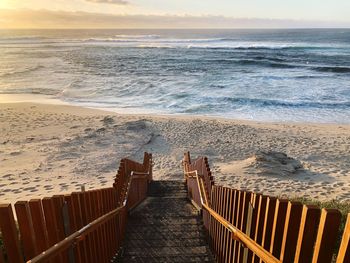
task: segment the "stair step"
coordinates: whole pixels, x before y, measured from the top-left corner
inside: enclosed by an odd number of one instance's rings
[[[126,251],[124,255],[127,256],[141,256],[139,257],[147,256],[151,257],[168,256],[181,256],[190,255],[188,256],[195,255],[206,255],[208,251],[206,246],[191,247],[178,246],[180,247],[154,247],[145,249],[144,247],[133,247],[127,251]]]
[[[201,238],[188,238],[176,239],[172,238],[164,239],[148,239],[145,243],[144,240],[136,239],[128,239],[127,237],[128,244],[132,247],[139,247],[143,246],[145,249],[149,247],[155,247],[153,248],[164,247],[171,247],[184,246],[188,247],[193,246],[203,246],[207,245],[207,243],[205,239]]]
[[[159,226],[171,224],[171,225],[194,224],[198,225],[202,225],[202,220],[196,216],[190,216],[174,218],[165,218],[161,216],[160,217],[144,218],[141,223],[138,219],[137,219],[130,217],[127,221],[134,226],[140,225],[144,226],[144,224],[151,225],[159,225]]]
[[[165,232],[165,231],[172,232],[190,232],[201,231],[202,233],[201,225],[195,224],[197,225],[188,225],[184,224],[180,225],[170,225],[172,224],[166,225],[157,225],[153,224],[146,227],[145,227],[141,225],[133,225],[133,227],[130,232],[146,233],[150,233]]]
[[[130,212],[128,219],[123,257],[122,258],[123,262],[215,262],[210,250],[202,222],[201,217],[198,216],[198,212],[188,200],[186,187],[183,181],[153,181],[150,185],[147,198],[140,205]]]
[[[204,234],[203,231],[192,231],[185,233],[187,232],[180,231],[174,232],[176,231],[168,232],[146,232],[138,233],[130,231],[128,231],[128,235],[129,235],[128,239],[163,239],[165,240],[177,238],[177,239],[188,238],[206,238],[205,232]]]
[[[198,263],[205,262],[215,262],[213,258],[209,256],[178,256],[170,257],[172,256],[162,257],[151,257],[153,258],[147,257],[146,257],[127,256],[123,258],[123,262],[128,263],[157,263],[155,262],[162,263],[185,263],[194,262]]]

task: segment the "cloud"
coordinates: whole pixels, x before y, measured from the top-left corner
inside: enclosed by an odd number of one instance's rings
[[[183,16],[177,15],[117,15],[97,13],[78,12],[39,10],[20,9],[14,10],[0,9],[0,15],[1,19],[0,28],[170,28],[263,28],[309,28],[350,27],[350,22],[342,22],[299,20],[269,19],[241,18],[236,18],[220,16],[193,16],[187,15]]]
[[[130,2],[128,2],[124,0],[84,0],[88,2],[99,3],[114,4],[121,5],[125,5],[129,3]]]

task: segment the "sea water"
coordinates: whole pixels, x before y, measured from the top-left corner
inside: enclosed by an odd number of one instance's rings
[[[328,123],[350,123],[350,29],[297,29],[269,30],[264,30],[0,30],[0,98],[4,94],[36,94],[38,102],[41,95],[70,104],[111,110],[126,113],[178,114],[215,116],[227,118],[263,121],[282,121]]]

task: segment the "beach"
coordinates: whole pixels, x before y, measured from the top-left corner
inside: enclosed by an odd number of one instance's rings
[[[276,196],[310,198],[324,201],[334,199],[341,201],[350,201],[350,125],[332,124],[309,124],[286,122],[257,122],[198,116],[122,114],[73,106],[26,103],[0,103],[0,203],[13,203],[17,201],[79,191],[83,185],[86,190],[111,186],[121,159],[127,157],[140,161],[145,150],[154,154],[154,180],[170,179],[179,180],[183,179],[181,160],[185,151],[190,151],[193,160],[198,156],[208,156],[216,183],[240,189]]]

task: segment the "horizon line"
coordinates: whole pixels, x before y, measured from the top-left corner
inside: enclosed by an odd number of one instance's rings
[[[35,27],[31,28],[13,27],[6,28],[0,28],[0,30],[97,30],[101,29],[101,30],[105,29],[112,30],[284,30],[294,30],[305,29],[309,30],[332,29],[350,29],[350,27],[264,27],[266,28],[260,27],[231,27],[197,27],[189,28],[183,27],[175,28],[163,27],[165,28],[159,27],[143,27],[145,28],[139,27],[122,27],[118,28],[110,27],[95,27],[97,28],[89,27],[73,27],[69,28],[49,27],[45,28]]]

